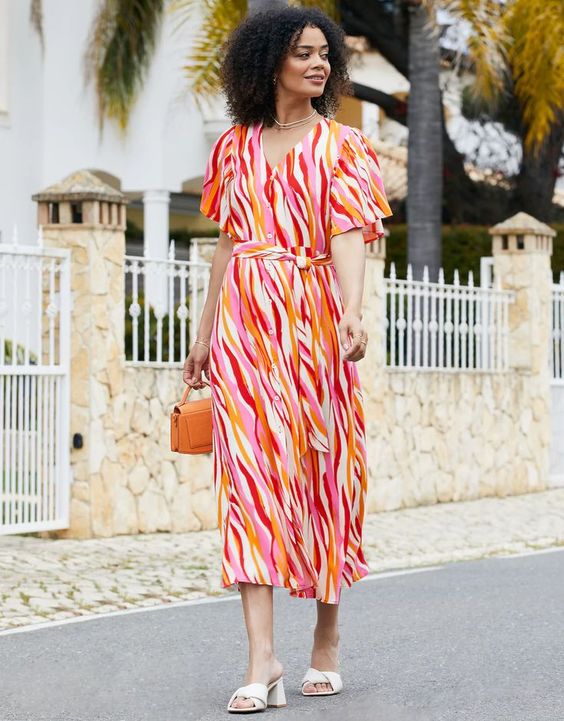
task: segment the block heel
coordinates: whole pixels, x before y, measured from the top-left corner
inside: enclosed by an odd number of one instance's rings
[[[268,692],[267,702],[267,706],[272,707],[286,707],[286,699],[284,687],[282,677],[275,684]]]

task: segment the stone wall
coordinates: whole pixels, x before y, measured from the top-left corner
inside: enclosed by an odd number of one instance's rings
[[[494,268],[504,287],[515,291],[516,301],[509,309],[509,370],[498,372],[392,370],[385,367],[385,290],[384,273],[385,246],[383,239],[368,246],[363,314],[369,340],[367,358],[358,364],[364,394],[369,468],[368,512],[493,495],[508,495],[544,489],[547,485],[550,435],[550,381],[548,371],[550,316],[550,230],[540,224],[529,232],[520,226],[538,222],[522,214],[493,229]],[[75,442],[71,451],[70,528],[59,531],[46,531],[38,535],[80,538],[156,532],[183,532],[216,527],[217,512],[212,482],[212,455],[185,456],[170,451],[170,412],[184,390],[181,368],[126,364],[124,349],[124,197],[84,171],[37,195],[46,245],[71,249],[72,332],[70,433]],[[208,394],[207,390],[190,394],[193,398]]]
[[[130,533],[163,531],[182,532],[212,528],[217,525],[217,509],[213,495],[211,454],[189,456],[170,451],[170,412],[184,390],[181,370],[143,367],[126,367],[124,375],[124,392],[119,401],[119,410],[117,418],[116,447],[117,463],[128,471],[124,474],[117,490],[113,510],[113,533]],[[191,399],[207,396],[210,391],[193,391],[189,394]]]
[[[382,374],[381,383],[365,396],[369,476],[368,513],[440,502],[465,500],[486,496],[504,496],[545,489],[548,476],[549,415],[544,392],[539,393],[530,374],[496,373],[394,371],[390,369]]]

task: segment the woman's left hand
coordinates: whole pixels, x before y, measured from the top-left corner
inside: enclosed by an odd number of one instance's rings
[[[339,323],[339,331],[340,341],[345,351],[344,356],[344,360],[355,362],[360,360],[364,357],[366,350],[367,338],[367,334],[364,330],[362,323],[362,317],[357,313],[345,310]]]

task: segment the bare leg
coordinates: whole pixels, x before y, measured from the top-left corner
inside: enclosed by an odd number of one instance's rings
[[[262,683],[267,685],[281,676],[283,672],[282,664],[277,660],[274,654],[273,633],[273,591],[272,586],[244,583],[240,583],[239,586],[242,598],[242,602],[249,644],[249,661],[244,685],[255,682]],[[237,708],[249,708],[255,705],[251,699],[236,698],[232,705]]]
[[[338,646],[339,642],[338,619],[339,604],[329,604],[317,601],[317,622],[314,634],[314,642],[311,657],[311,666],[322,671],[339,671],[338,664]],[[305,693],[313,693],[332,690],[331,684],[325,683],[308,684],[304,688]]]

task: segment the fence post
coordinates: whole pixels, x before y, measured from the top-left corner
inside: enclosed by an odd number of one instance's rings
[[[525,436],[530,449],[532,467],[536,467],[537,479],[523,477],[519,484],[513,484],[514,493],[538,490],[547,486],[549,473],[550,413],[550,360],[552,288],[551,257],[552,251],[552,239],[556,234],[554,230],[526,213],[521,212],[491,228],[495,280],[505,289],[511,289],[515,295],[515,302],[508,306],[508,335],[507,344],[509,368],[518,374],[520,384],[515,390],[519,395],[521,410],[519,429]]]
[[[71,398],[69,447],[75,442],[70,454],[71,476],[70,528],[63,531],[47,532],[48,536],[81,538],[113,535],[113,514],[115,495],[124,479],[117,455],[114,425],[119,414],[115,400],[122,392],[124,380],[124,313],[125,199],[122,193],[109,186],[88,171],[78,171],[32,197],[38,204],[38,220],[46,247],[68,248],[71,252],[71,341],[70,358],[65,359],[70,370]]]

